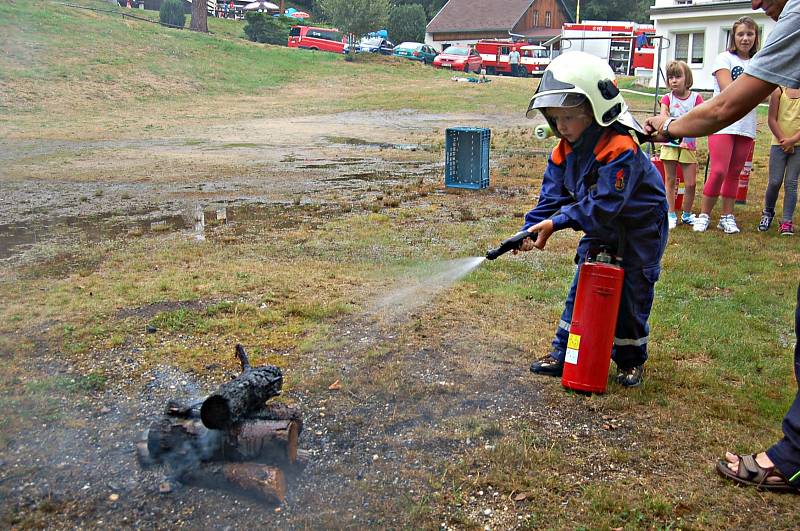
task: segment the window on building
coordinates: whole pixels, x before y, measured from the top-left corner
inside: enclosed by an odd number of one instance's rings
[[[684,33],[676,34],[675,39],[675,59],[683,61],[690,65],[696,66],[700,66],[704,64],[705,38],[705,32],[693,32],[691,33]]]
[[[691,51],[691,60],[689,64],[698,65],[702,65],[704,61],[704,47],[705,37],[704,33],[695,33],[691,35],[693,35]]]
[[[539,14],[538,10],[534,10],[533,13],[533,25],[534,27],[538,27],[539,25]]]
[[[550,11],[546,11],[545,16],[545,27],[551,27],[551,22],[552,24],[551,17],[551,13]]]

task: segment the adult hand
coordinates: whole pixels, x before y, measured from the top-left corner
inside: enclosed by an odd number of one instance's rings
[[[646,134],[650,135],[652,140],[655,142],[662,142],[666,143],[669,139],[663,134],[662,129],[664,123],[667,117],[659,115],[648,118],[645,122],[643,127]]]

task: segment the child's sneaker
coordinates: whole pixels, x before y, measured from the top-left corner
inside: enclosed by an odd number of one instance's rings
[[[736,223],[733,214],[727,215],[722,215],[718,224],[717,228],[724,231],[724,233],[729,234],[733,234],[741,232]]]
[[[689,212],[683,211],[681,217],[681,223],[684,224],[689,225],[693,225],[695,221],[696,218],[694,214]]]
[[[668,214],[668,226],[669,230],[672,230],[676,228],[677,224],[677,216],[675,212],[671,212],[669,213]]]
[[[707,214],[701,213],[696,218],[693,224],[693,231],[698,232],[702,232],[706,231],[710,223],[710,219]]]
[[[767,210],[763,210],[761,218],[758,227],[758,231],[764,232],[769,229],[773,220],[774,213]]]
[[[782,235],[793,235],[793,224],[791,220],[789,220],[781,223],[779,227],[779,234]]]

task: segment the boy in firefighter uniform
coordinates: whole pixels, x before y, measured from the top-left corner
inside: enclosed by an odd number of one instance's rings
[[[625,272],[612,355],[618,369],[617,382],[626,387],[638,386],[643,378],[649,330],[648,321],[654,297],[654,285],[660,275],[660,262],[668,237],[667,205],[662,177],[633,137],[643,132],[630,113],[617,87],[613,71],[604,60],[583,52],[566,52],[554,60],[545,71],[526,113],[529,118],[541,112],[560,141],[552,152],[545,171],[538,203],[526,216],[523,229],[537,234],[536,239],[526,239],[520,250],[543,249],[554,231],[570,228],[585,233],[578,245],[575,260],[577,266],[600,249],[608,249],[620,259]],[[533,363],[529,369],[537,374],[561,377],[574,306],[578,274],[577,268],[550,352]]]

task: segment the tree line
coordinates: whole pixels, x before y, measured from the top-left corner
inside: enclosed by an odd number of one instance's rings
[[[653,0],[580,0],[580,20],[603,20],[630,21],[642,23],[650,23],[649,13]],[[565,5],[575,20],[577,8],[577,0],[564,0]]]
[[[326,20],[344,32],[362,35],[380,28],[386,28],[394,42],[413,41],[422,42],[427,24],[447,2],[447,0],[307,0],[296,3],[313,10],[316,17]],[[649,22],[649,12],[652,0],[582,0],[580,7],[580,20],[627,20],[644,23]],[[565,7],[575,19],[577,12],[577,0],[564,0]]]
[[[448,0],[424,0],[420,1],[406,0],[314,0],[315,15],[329,22],[344,32],[360,35],[383,28],[387,29],[392,40],[397,43],[407,41],[421,42],[424,40],[425,28],[427,24],[445,4]]]

